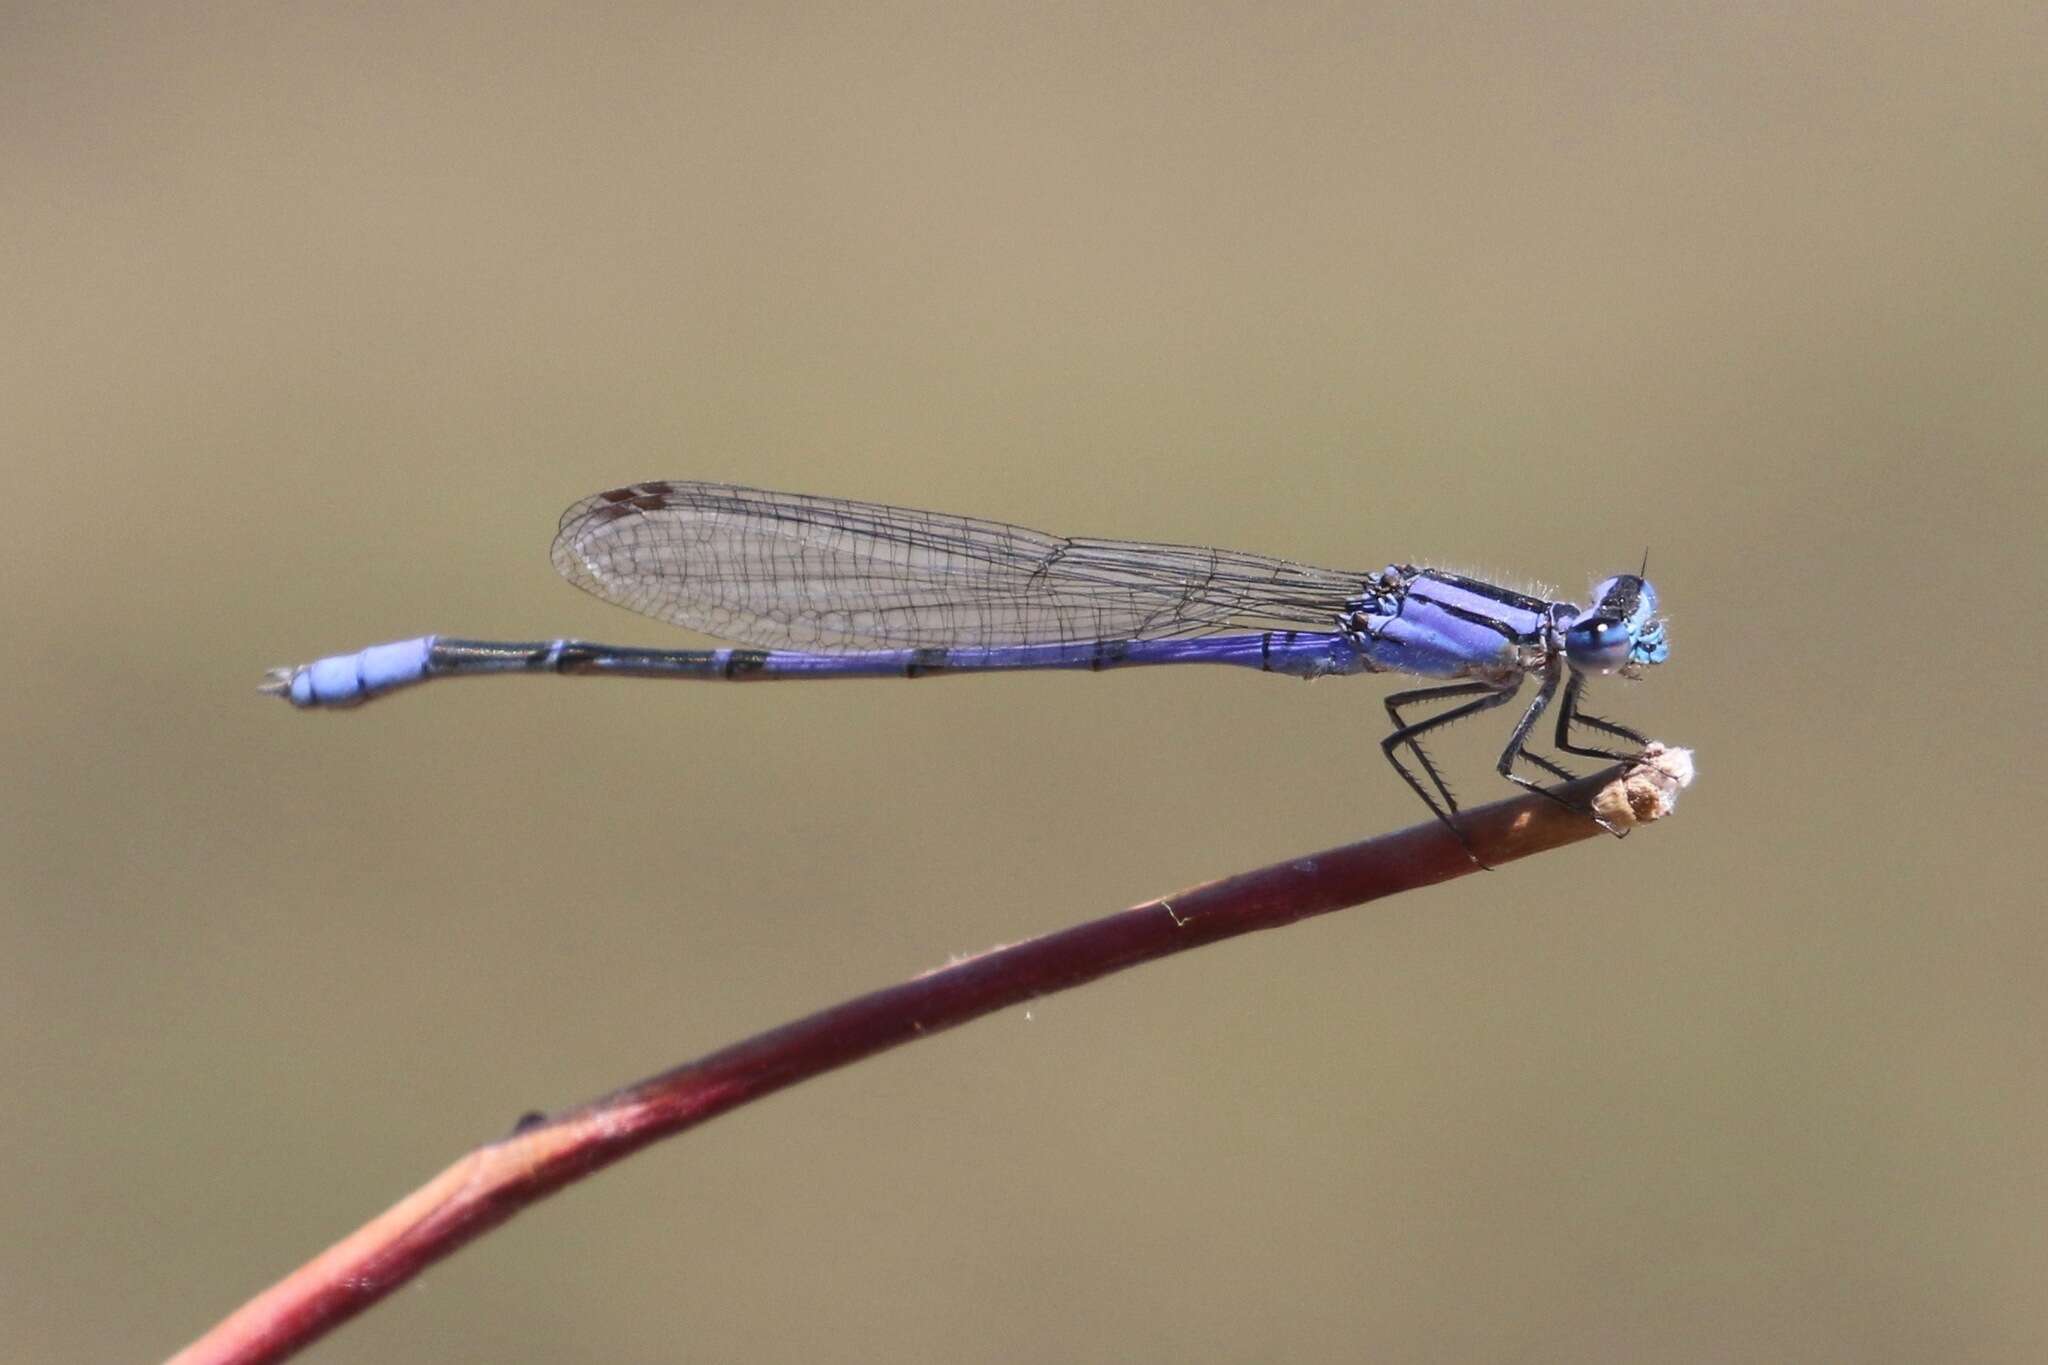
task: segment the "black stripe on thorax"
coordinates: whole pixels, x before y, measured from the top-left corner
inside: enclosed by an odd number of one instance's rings
[[[1474,595],[1540,615],[1546,615],[1552,604],[1546,600],[1505,588],[1500,585],[1462,575],[1431,569],[1422,571],[1427,577],[1459,588]],[[1426,581],[1410,589],[1427,600],[1435,601],[1426,596]]]
[[[1508,623],[1473,610],[1426,598],[1431,601],[1431,605],[1453,617],[1495,631],[1510,641],[1519,641],[1525,637]]]

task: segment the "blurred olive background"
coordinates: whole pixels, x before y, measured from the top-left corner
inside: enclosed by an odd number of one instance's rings
[[[0,829],[0,1358],[28,1361],[159,1357],[527,1109],[562,1107],[845,996],[1147,896],[1419,819],[1379,752],[1382,684],[1198,671],[733,689],[539,679],[446,685],[342,715],[299,714],[253,693],[263,668],[420,632],[685,643],[558,582],[545,553],[563,505],[644,477],[713,478],[966,511],[1070,533],[1192,540],[1365,569],[1405,558],[1584,590],[1649,551],[1675,641],[1671,664],[1596,706],[1697,752],[1702,777],[1671,824],[1147,968],[858,1065],[665,1144],[516,1220],[315,1349],[316,1360],[2030,1360],[2048,1354],[2048,1009],[2039,866],[2048,184],[2045,11],[2018,2],[1964,7],[1077,6],[9,5],[0,19],[5,694]],[[1501,723],[1445,745],[1467,798],[1491,798]]]

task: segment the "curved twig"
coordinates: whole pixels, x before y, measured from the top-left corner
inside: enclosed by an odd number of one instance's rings
[[[1523,796],[1462,813],[1471,854],[1437,821],[1233,876],[1025,942],[996,949],[818,1012],[561,1114],[532,1117],[506,1138],[475,1150],[385,1212],[243,1306],[174,1358],[174,1365],[245,1365],[282,1360],[365,1309],[426,1268],[538,1200],[640,1149],[791,1084],[1003,1008],[1184,950],[1466,875],[1485,863],[1494,866],[1602,833],[1588,809],[1615,828],[1662,818],[1691,774],[1689,754],[1652,745],[1639,765],[1615,768],[1557,789],[1578,811],[1545,794]]]

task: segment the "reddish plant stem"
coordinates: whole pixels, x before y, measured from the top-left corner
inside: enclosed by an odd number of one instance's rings
[[[648,1145],[794,1083],[1000,1009],[1192,948],[1480,871],[1449,831],[1434,821],[1394,833],[1242,873],[1019,944],[1003,947],[820,1011],[566,1112],[530,1122],[511,1136],[472,1152],[400,1202],[240,1308],[176,1357],[173,1365],[245,1365],[282,1360],[368,1307],[440,1259],[547,1195]],[[1530,795],[1472,810],[1459,817],[1476,855],[1493,866],[1600,834],[1600,825],[1554,800]],[[1559,794],[1580,805],[1615,791],[1619,767],[1565,786]]]

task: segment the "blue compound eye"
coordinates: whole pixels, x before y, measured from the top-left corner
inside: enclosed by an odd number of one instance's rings
[[[1566,651],[1572,663],[1582,669],[1598,672],[1610,672],[1623,667],[1629,660],[1633,639],[1631,630],[1622,622],[1596,618],[1570,627],[1566,634]]]
[[[1649,582],[1635,575],[1621,575],[1601,581],[1594,590],[1594,606],[1581,613],[1565,634],[1565,648],[1570,663],[1582,671],[1605,673],[1620,672],[1630,675],[1643,666],[1662,662],[1668,655],[1661,621],[1656,619],[1657,597]]]

